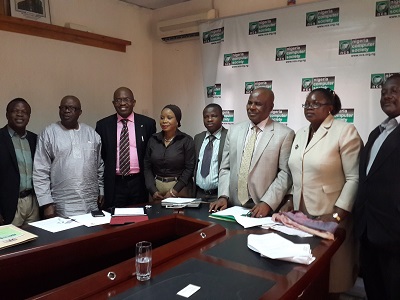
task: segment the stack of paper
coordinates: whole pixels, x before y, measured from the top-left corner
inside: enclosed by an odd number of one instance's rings
[[[199,206],[201,202],[201,198],[182,198],[179,197],[175,198],[167,198],[161,201],[161,205],[167,207],[175,208],[192,207],[197,207]]]
[[[266,234],[260,235],[251,234],[248,236],[248,240],[247,244],[250,249],[261,254],[263,256],[273,259],[277,259],[292,262],[308,265],[312,263],[315,259],[311,253],[311,249],[309,244],[296,244],[274,233],[270,233]]]
[[[248,228],[262,225],[267,226],[271,226],[277,224],[276,222],[272,221],[271,217],[260,218],[256,218],[248,217],[247,214],[250,210],[244,208],[240,206],[234,206],[227,209],[213,213],[209,217],[228,221],[237,222],[245,228]]]
[[[115,208],[112,216],[110,222],[111,225],[121,225],[131,223],[136,223],[148,220],[148,216],[144,213],[144,208],[140,207],[141,208]]]

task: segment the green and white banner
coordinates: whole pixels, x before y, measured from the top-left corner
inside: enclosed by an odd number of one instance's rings
[[[317,88],[330,88],[340,97],[343,109],[335,118],[355,124],[365,142],[370,131],[383,121],[385,116],[380,107],[380,90],[385,80],[392,74],[400,71],[399,59],[397,53],[400,48],[400,38],[398,32],[400,25],[400,1],[352,0],[330,0],[212,21],[200,25],[203,65],[203,75],[205,103],[215,102],[220,104],[227,114],[223,120],[226,125],[236,123],[247,119],[246,104],[250,93],[258,87],[265,87],[273,90],[275,94],[275,107],[271,115],[274,120],[284,123],[296,131],[308,124],[301,106],[304,102],[309,92]]]

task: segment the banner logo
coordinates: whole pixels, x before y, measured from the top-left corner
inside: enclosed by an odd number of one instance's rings
[[[275,109],[271,111],[270,116],[271,119],[277,122],[287,125],[288,119],[288,110],[286,109]]]
[[[234,110],[224,110],[222,111],[223,113],[223,118],[222,123],[225,124],[234,124]]]
[[[223,65],[226,66],[232,66],[232,68],[243,67],[248,67],[249,59],[249,53],[248,51],[246,52],[240,52],[236,53],[224,54],[224,60]]]
[[[339,55],[344,55],[351,54],[351,57],[364,56],[375,56],[376,41],[376,37],[368,37],[366,38],[360,38],[348,40],[343,40],[339,41]]]
[[[261,36],[272,35],[276,35],[276,18],[271,18],[273,19],[269,19],[251,22],[249,24],[249,35],[256,35]]]
[[[396,72],[392,73],[381,73],[371,74],[370,89],[381,89],[383,85],[389,77],[396,73],[400,73],[400,72]]]
[[[389,16],[389,18],[395,18],[400,17],[400,0],[391,0],[389,1],[377,1],[376,4],[375,15],[376,17],[385,16]]]
[[[212,31],[203,32],[203,44],[211,43],[212,44],[216,44],[220,43],[224,41],[224,27],[220,28],[219,28],[211,30]]]
[[[304,78],[302,78],[301,92],[305,92],[314,90],[318,88],[328,88],[332,90],[333,91],[334,90],[335,82],[335,76],[328,76],[324,77]]]
[[[214,84],[216,85],[206,87],[207,91],[207,98],[221,98],[221,84]]]
[[[317,26],[317,28],[323,27],[327,27],[338,26],[339,24],[339,8],[337,7],[338,8],[334,8],[323,10],[310,12],[306,13],[306,26]]]
[[[252,91],[256,89],[262,87],[272,90],[272,80],[268,80],[263,81],[259,81],[245,82],[245,89],[244,93],[247,94],[251,94]]]
[[[306,45],[299,45],[297,46],[292,46],[286,47],[276,48],[276,56],[275,60],[278,61],[286,61],[286,63],[297,62],[305,62],[306,60]]]
[[[351,109],[341,109],[334,117],[334,119],[344,121],[347,123],[354,123],[354,110],[353,108]]]

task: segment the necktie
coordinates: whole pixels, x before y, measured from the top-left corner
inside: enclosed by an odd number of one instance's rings
[[[129,137],[129,133],[127,125],[128,120],[126,119],[122,119],[121,122],[123,123],[123,127],[121,131],[120,138],[119,160],[120,173],[124,176],[128,174],[129,174],[130,168],[130,156]]]
[[[213,142],[215,138],[215,136],[213,135],[211,135],[207,138],[209,138],[209,141],[205,148],[202,163],[201,170],[201,174],[204,178],[208,176],[210,170],[210,166],[212,157],[213,149]]]
[[[252,157],[255,146],[256,139],[257,137],[257,133],[259,129],[256,125],[252,129],[252,133],[247,143],[243,154],[239,171],[238,186],[238,198],[240,202],[244,205],[249,199],[248,194],[248,190],[247,181]]]

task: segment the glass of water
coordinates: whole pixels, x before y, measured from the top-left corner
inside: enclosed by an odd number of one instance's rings
[[[136,257],[135,261],[136,271],[136,276],[139,281],[144,281],[149,280],[151,276],[152,258],[152,246],[151,242],[146,241],[143,241],[136,243]]]

